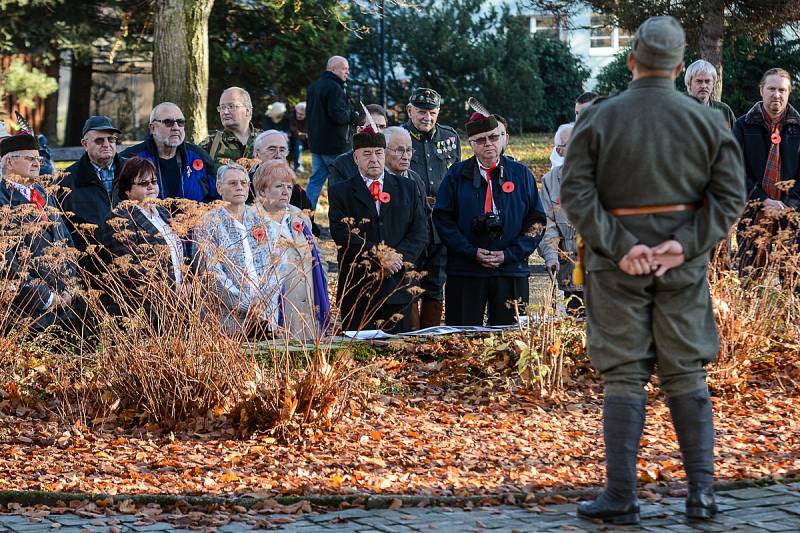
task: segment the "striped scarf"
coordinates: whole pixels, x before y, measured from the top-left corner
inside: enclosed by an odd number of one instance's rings
[[[770,133],[770,141],[771,143],[762,181],[762,188],[771,199],[777,200],[781,200],[782,191],[776,186],[781,180],[781,166],[780,149],[781,137],[780,133],[784,121],[785,113],[781,115],[773,121],[769,115],[762,109],[762,113],[768,129]]]

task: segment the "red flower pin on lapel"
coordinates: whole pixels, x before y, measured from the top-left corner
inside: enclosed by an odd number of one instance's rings
[[[379,201],[384,204],[386,204],[390,202],[391,197],[389,193],[384,191],[380,193],[379,197]]]
[[[251,234],[253,238],[257,241],[262,241],[266,239],[266,233],[263,227],[257,227],[252,230]]]
[[[203,169],[204,165],[202,160],[200,159],[195,159],[192,164],[192,168],[193,167],[195,171],[199,171]]]
[[[502,185],[502,191],[506,193],[510,193],[514,191],[515,187],[514,183],[510,181],[505,181]]]
[[[303,232],[303,223],[299,220],[294,220],[292,224],[293,229],[294,229],[299,232]]]

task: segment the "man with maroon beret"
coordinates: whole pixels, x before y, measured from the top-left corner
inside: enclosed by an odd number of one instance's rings
[[[475,155],[451,166],[439,189],[433,216],[437,231],[447,249],[447,283],[445,287],[445,318],[448,325],[483,325],[486,314],[490,325],[505,325],[513,323],[517,313],[524,314],[529,298],[529,278],[528,257],[537,247],[546,220],[533,175],[527,167],[503,155],[504,140],[496,117],[475,112],[465,126]],[[521,304],[517,309],[510,301]]]
[[[32,328],[40,330],[56,323],[63,323],[72,318],[73,296],[76,287],[75,266],[67,254],[51,254],[51,247],[72,247],[70,234],[61,216],[41,184],[34,181],[38,178],[42,160],[37,139],[28,133],[4,138],[0,143],[0,164],[2,171],[0,182],[0,208],[4,211],[1,229],[6,233],[20,238],[15,245],[6,247],[3,265],[0,269],[0,277],[6,279],[23,280],[12,303],[17,312],[32,318]]]
[[[414,296],[408,289],[414,282],[408,275],[408,268],[416,262],[427,243],[428,237],[426,218],[415,183],[411,180],[385,172],[385,137],[368,125],[353,137],[353,155],[358,173],[330,188],[329,197],[330,204],[329,213],[331,235],[338,248],[339,274],[337,288],[337,300],[340,310],[343,330],[377,329],[397,333],[410,330],[410,317],[409,308]]]

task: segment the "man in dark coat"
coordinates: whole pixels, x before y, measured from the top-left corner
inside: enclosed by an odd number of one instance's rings
[[[724,102],[713,100],[712,95],[718,79],[718,75],[715,67],[707,61],[699,59],[687,67],[684,79],[688,94],[689,94],[702,104],[707,105],[719,111],[723,116],[725,121],[726,127],[732,128],[736,118],[731,108]]]
[[[338,250],[339,274],[337,288],[337,300],[341,315],[342,327],[347,330],[372,329],[379,327],[388,332],[403,332],[410,330],[410,317],[408,311],[413,296],[408,290],[413,283],[408,270],[417,260],[427,242],[427,231],[424,212],[416,186],[411,180],[384,171],[386,142],[383,135],[368,127],[354,136],[354,156],[359,174],[330,188],[330,232]]]
[[[113,126],[110,118],[105,116],[92,116],[85,122],[81,144],[86,151],[79,160],[66,169],[66,174],[60,184],[61,188],[57,195],[75,246],[83,255],[89,245],[101,245],[106,219],[116,201],[112,197],[112,189],[113,183],[119,175],[125,160],[121,159],[116,152],[118,136],[122,132]],[[97,247],[96,254],[92,253],[81,256],[79,265],[94,276],[106,270],[100,266],[109,261],[110,257],[104,247]],[[93,229],[77,228],[84,224],[94,225]]]
[[[626,62],[634,77],[627,90],[615,97],[599,99],[581,113],[567,147],[560,198],[569,218],[584,241],[585,293],[588,325],[588,354],[604,381],[603,429],[606,459],[607,489],[594,501],[579,505],[578,516],[624,524],[640,520],[636,494],[638,445],[643,431],[647,396],[645,387],[656,370],[667,399],[689,484],[686,512],[690,518],[711,518],[717,511],[712,488],[714,432],[711,400],[706,383],[705,364],[717,355],[718,341],[707,279],[709,254],[738,218],[744,205],[741,152],[718,111],[698,104],[676,90],[674,81],[681,71],[686,36],[679,22],[670,16],[648,18],[637,30]]]
[[[451,167],[439,188],[433,218],[438,233],[447,250],[447,283],[445,287],[445,320],[448,325],[483,326],[486,313],[490,325],[506,325],[514,323],[517,314],[523,315],[529,299],[529,278],[528,257],[538,246],[546,220],[533,175],[527,167],[502,155],[503,140],[496,117],[474,113],[466,125],[469,141],[475,153],[472,157]]]
[[[412,94],[406,109],[409,119],[403,126],[411,134],[413,151],[410,168],[425,180],[429,206],[432,207],[436,200],[437,192],[449,168],[461,159],[460,135],[451,127],[437,123],[442,98],[435,90],[428,88],[416,88]],[[432,238],[424,253],[421,269],[426,272],[420,284],[423,290],[419,312],[421,327],[439,326],[441,322],[444,296],[446,251],[434,228]]]
[[[34,329],[40,330],[54,324],[68,326],[74,317],[76,283],[74,255],[67,253],[72,244],[69,232],[53,201],[46,193],[44,188],[34,180],[38,177],[42,158],[39,154],[39,147],[35,137],[25,134],[5,138],[0,144],[3,173],[0,183],[0,206],[4,212],[3,218],[6,226],[2,228],[10,240],[15,235],[20,237],[18,242],[6,248],[0,275],[19,284],[17,293],[11,303],[16,311],[30,318]],[[53,253],[53,248],[68,248],[61,253]],[[6,327],[12,324],[2,324]]]
[[[312,155],[312,171],[307,189],[308,197],[315,208],[329,173],[328,168],[337,157],[350,149],[349,138],[349,127],[359,122],[359,112],[351,108],[348,102],[345,87],[349,72],[348,60],[340,56],[333,56],[328,61],[325,72],[307,90],[307,101],[308,144]]]
[[[126,158],[136,156],[148,159],[152,162],[157,170],[157,176],[159,184],[159,198],[183,198],[201,202],[211,202],[220,198],[216,186],[216,165],[205,150],[194,144],[186,142],[185,121],[184,115],[178,106],[169,102],[162,102],[154,107],[150,115],[149,134],[145,141],[124,150],[119,156]]]
[[[732,133],[743,150],[746,186],[750,205],[738,228],[739,255],[741,272],[746,272],[748,267],[764,265],[773,238],[781,230],[785,230],[791,223],[791,217],[786,216],[800,208],[800,113],[788,103],[792,82],[790,74],[783,69],[773,68],[765,73],[760,83],[761,101],[757,102],[745,115],[736,120]]]

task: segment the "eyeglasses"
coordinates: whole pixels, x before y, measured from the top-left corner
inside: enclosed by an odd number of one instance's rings
[[[99,137],[95,138],[92,142],[97,146],[101,146],[107,142],[110,144],[116,144],[118,140],[119,139],[115,136],[110,136],[106,137]]]
[[[273,154],[273,155],[277,153],[282,155],[286,155],[288,152],[288,148],[284,147],[270,146],[265,149],[265,151],[269,154]]]
[[[41,164],[44,160],[44,158],[40,156],[29,156],[19,155],[15,155],[10,157],[13,159],[22,159],[31,164],[35,162],[37,162]]]
[[[407,154],[411,155],[413,152],[413,148],[406,148],[398,147],[400,148],[391,149],[389,150],[400,156]]]
[[[234,103],[232,104],[222,104],[217,106],[217,111],[219,112],[228,111],[233,112],[238,109],[248,107],[244,104],[238,103]]]
[[[479,146],[486,145],[487,141],[492,143],[496,142],[501,138],[502,134],[497,133],[486,136],[473,139],[469,141]]]
[[[166,126],[170,128],[176,125],[179,127],[184,127],[186,123],[186,119],[154,119],[153,122],[159,122]]]
[[[133,185],[136,185],[145,188],[151,185],[155,185],[159,184],[157,178],[153,177],[152,179],[148,180],[133,182]]]

